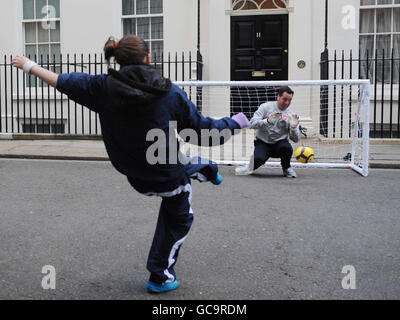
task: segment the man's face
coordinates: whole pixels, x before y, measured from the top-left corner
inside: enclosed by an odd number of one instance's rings
[[[293,97],[293,94],[289,94],[286,92],[284,92],[281,97],[279,94],[278,97],[277,101],[279,109],[283,111],[287,109],[290,105]]]

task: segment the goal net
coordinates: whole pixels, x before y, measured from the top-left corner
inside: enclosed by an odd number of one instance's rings
[[[364,176],[368,176],[369,144],[369,115],[370,85],[369,80],[324,80],[319,81],[229,82],[211,82],[207,81],[191,82],[176,82],[196,105],[203,115],[215,118],[229,117],[242,111],[250,120],[261,104],[270,101],[276,101],[278,88],[282,86],[289,86],[295,93],[290,107],[292,111],[299,115],[301,127],[304,133],[301,141],[297,143],[291,141],[294,151],[300,146],[312,147],[316,156],[311,163],[303,164],[292,158],[292,167],[351,168]],[[239,166],[247,164],[254,151],[254,142],[257,130],[248,128],[231,137],[226,137],[227,142],[222,145],[206,147],[189,144],[184,144],[181,151],[190,157],[200,156],[222,164]],[[280,159],[271,158],[266,162],[265,167],[280,167]]]

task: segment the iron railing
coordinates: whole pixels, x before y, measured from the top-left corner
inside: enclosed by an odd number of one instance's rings
[[[363,56],[359,51],[357,59],[352,50],[347,54],[343,50],[339,52],[335,50],[331,59],[326,51],[321,56],[321,80],[334,79],[370,79],[371,83],[371,89],[370,132],[371,138],[400,138],[400,107],[399,103],[400,91],[400,57],[395,55],[395,51],[387,52],[383,50],[372,52],[367,52]],[[329,128],[326,127],[329,122],[327,108],[329,96],[326,88],[321,88],[321,106],[320,133],[325,136]],[[343,96],[340,88],[334,90],[333,94],[338,96],[338,106],[343,105]],[[340,128],[333,128],[334,131],[340,131]]]
[[[28,75],[11,65],[12,56],[0,57],[0,133],[42,133],[84,135],[100,135],[100,126],[98,115],[86,108],[74,102],[67,97],[37,78]],[[83,72],[95,75],[107,72],[107,67],[102,54],[92,54],[86,55],[68,54],[66,55],[29,57],[43,67],[57,73]],[[168,53],[166,57],[152,57],[152,65],[164,76],[174,81],[202,80],[202,62],[192,58],[192,54],[179,53]],[[114,62],[113,68],[119,68]]]

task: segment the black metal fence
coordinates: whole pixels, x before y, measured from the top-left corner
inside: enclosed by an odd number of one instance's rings
[[[76,103],[49,86],[41,80],[27,74],[11,65],[12,56],[3,56],[0,61],[0,133],[40,133],[86,135],[100,135],[100,127],[98,115],[86,108]],[[82,55],[74,54],[70,55],[29,57],[43,67],[57,73],[83,72],[95,75],[107,72],[107,67],[102,54],[96,54]],[[192,54],[179,53],[170,54],[159,57],[153,56],[152,65],[164,76],[174,81],[202,80],[202,62],[192,58]],[[114,63],[113,68],[119,67]]]
[[[334,79],[370,79],[371,85],[370,134],[371,138],[400,138],[400,107],[399,103],[400,93],[400,57],[395,54],[394,50],[387,52],[383,50],[372,52],[358,53],[357,59],[352,51],[347,53],[343,50],[339,52],[335,50],[332,58],[326,50],[321,56],[321,80]],[[325,136],[329,128],[325,127],[329,122],[327,108],[327,103],[328,95],[326,89],[321,88],[321,106],[320,133]],[[343,96],[338,103],[343,104]]]

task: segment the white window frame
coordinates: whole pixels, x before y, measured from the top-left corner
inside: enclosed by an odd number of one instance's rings
[[[62,52],[61,43],[61,9],[60,12],[60,16],[55,18],[43,19],[46,17],[38,18],[36,16],[37,11],[36,4],[36,0],[34,2],[34,19],[25,19],[23,9],[24,11],[24,0],[22,0],[22,21],[23,29],[22,27],[23,50],[25,55],[27,55],[26,48],[28,46],[35,46],[35,51],[37,63],[40,64],[43,57],[43,65],[46,66],[47,64],[47,55],[42,57],[39,54],[39,45],[47,45],[49,52],[49,61],[52,61],[53,54],[51,51],[51,45],[59,45],[60,49],[60,53]],[[59,41],[51,41],[50,29],[48,30],[49,36],[48,42],[39,42],[38,24],[42,23],[44,22],[55,23],[59,25],[60,33],[60,37]],[[26,39],[26,25],[30,23],[36,23],[36,32],[35,36],[36,42],[28,43]],[[31,78],[34,82],[31,87],[35,87],[36,80],[38,81],[37,87],[41,87],[40,82],[36,79]],[[60,68],[60,63],[56,61],[56,71]],[[30,87],[29,86],[29,77],[27,77],[26,82],[26,88]],[[50,62],[50,67],[54,66],[54,62]],[[35,56],[29,57],[34,61]],[[48,0],[46,0],[47,7],[49,4]],[[60,58],[56,55],[56,60]]]
[[[146,39],[144,39],[147,44],[148,44],[151,56],[152,59],[153,57],[151,50],[151,46],[152,42],[162,42],[163,46],[163,53],[165,48],[164,43],[164,0],[163,1],[163,6],[162,13],[156,13],[154,14],[150,13],[150,0],[148,0],[148,3],[149,13],[145,14],[136,14],[137,7],[136,2],[136,0],[135,1],[135,14],[125,15],[124,15],[122,11],[122,6],[121,9],[121,23],[122,37],[125,33],[124,26],[124,20],[132,19],[136,19],[136,24],[135,29],[137,34],[137,23],[138,19],[143,18],[149,18],[149,36],[150,38]],[[155,39],[151,38],[151,33],[152,35],[151,22],[151,18],[163,18],[163,38],[159,38]],[[161,57],[157,56],[157,61],[161,61]]]
[[[390,44],[390,52],[385,53],[386,59],[391,59],[391,53],[394,46],[394,35],[400,35],[400,31],[394,31],[394,25],[395,21],[394,16],[394,10],[392,10],[391,25],[391,32],[386,32],[378,33],[377,30],[376,11],[374,17],[374,33],[361,33],[360,29],[359,34],[358,40],[360,45],[360,40],[361,36],[373,36],[374,38],[373,43],[374,47],[372,52],[370,54],[370,61],[374,61],[375,57],[377,42],[377,36],[384,36],[390,35],[391,39]],[[360,20],[361,18],[361,10],[370,10],[389,9],[400,8],[400,4],[396,4],[392,3],[393,4],[386,4],[364,5],[360,5]],[[392,87],[396,88],[396,93],[399,83],[394,83]],[[382,81],[377,81],[377,86],[382,86]],[[387,87],[390,85],[386,83],[384,85]],[[371,78],[371,82],[375,81]],[[388,87],[385,91],[389,90]],[[382,58],[378,58],[379,61]]]
[[[50,123],[47,118],[43,119],[39,118],[37,122],[35,117],[32,117],[32,119],[28,118],[22,119],[20,116],[19,121],[19,128],[21,133],[28,133],[37,134],[38,132],[38,126],[49,126],[50,128],[50,132],[48,133],[38,133],[41,134],[56,134],[53,129],[54,129],[53,126],[58,125],[63,126],[63,130],[64,132],[60,134],[65,134],[68,123],[68,120],[64,118],[65,119],[60,119],[50,118]],[[34,126],[35,130],[35,132],[26,132],[23,130],[24,125],[30,125]],[[56,133],[59,134],[61,133]]]
[[[231,0],[231,10],[234,11],[238,11],[261,10],[265,10],[261,8],[263,4],[269,2],[274,5],[275,8],[271,10],[282,9],[288,8],[289,2],[290,1],[286,0],[281,0],[281,1],[284,5],[284,7],[279,7],[275,1],[276,0],[264,0],[259,3],[261,4],[259,4],[254,0]],[[251,3],[257,8],[255,9],[243,9],[243,8],[246,3]],[[243,2],[243,6],[236,9],[234,9],[240,2]],[[272,9],[268,9],[266,10],[270,10]]]
[[[27,45],[35,45],[36,47],[36,51],[37,59],[41,58],[40,57],[38,53],[38,49],[39,45],[48,45],[49,47],[50,57],[51,55],[51,45],[60,45],[60,50],[61,52],[61,31],[60,34],[60,40],[52,42],[49,33],[49,42],[47,42],[39,43],[39,35],[38,28],[36,28],[36,42],[34,43],[27,43],[26,40],[26,24],[31,23],[43,23],[44,21],[52,23],[57,23],[60,25],[61,18],[60,17],[52,18],[44,20],[44,17],[40,18],[35,17],[35,19],[24,19],[23,15],[22,13],[23,33],[23,43],[24,53]],[[36,0],[35,0],[34,11],[34,15],[36,15]],[[46,4],[48,7],[48,0],[46,0]],[[50,33],[50,28],[48,32]],[[23,7],[22,5],[22,9],[23,11]],[[61,17],[61,13],[60,11],[60,15]],[[24,0],[22,0],[23,3]],[[35,57],[30,57],[33,58]]]

